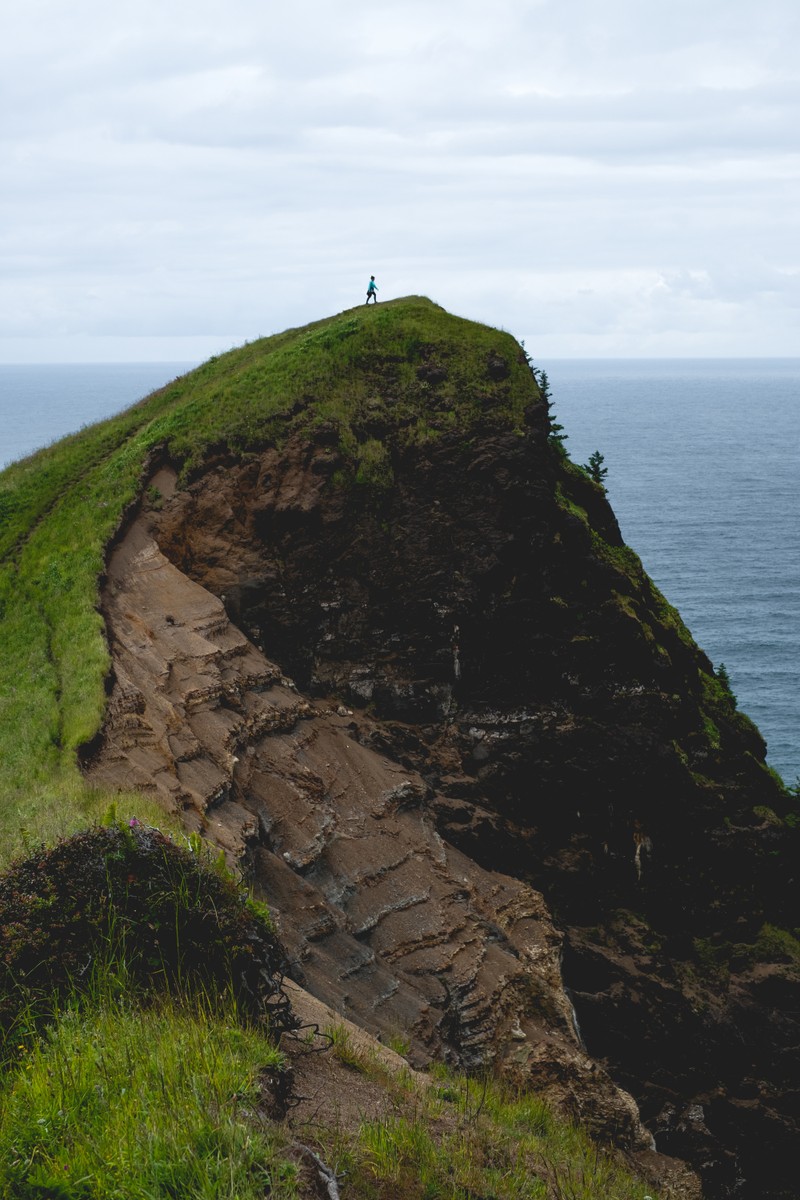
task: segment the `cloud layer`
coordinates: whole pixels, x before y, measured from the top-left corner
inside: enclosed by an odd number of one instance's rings
[[[526,0],[339,3],[299,0],[279,13],[261,0],[125,0],[112,6],[93,0],[31,0],[7,16],[0,57],[3,188],[0,194],[0,359],[119,355],[163,345],[158,357],[181,358],[188,344],[221,347],[359,303],[369,273],[376,273],[383,298],[420,291],[457,312],[511,328],[542,355],[796,354],[800,302],[798,10],[793,0],[676,0],[668,7],[645,0]]]

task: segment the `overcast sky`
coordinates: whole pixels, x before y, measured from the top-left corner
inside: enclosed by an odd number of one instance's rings
[[[792,0],[326,0],[57,0],[5,4],[0,45],[0,262],[0,361],[191,359],[358,304],[374,272],[382,299],[422,292],[454,312],[509,329],[540,359],[573,356],[799,355],[800,279],[800,4]]]

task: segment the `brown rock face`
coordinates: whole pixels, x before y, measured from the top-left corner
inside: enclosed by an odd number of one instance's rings
[[[419,775],[356,740],[357,725],[344,707],[303,699],[294,684],[228,621],[222,602],[171,564],[157,548],[148,518],[137,519],[110,558],[104,607],[113,649],[115,678],[101,747],[86,766],[88,777],[99,784],[156,792],[168,809],[181,811],[187,828],[202,830],[248,869],[274,911],[298,981],[375,1035],[411,1035],[421,1058],[445,1057],[468,1068],[509,1063],[521,1082],[530,1076],[563,1110],[582,1119],[595,1133],[635,1151],[648,1149],[653,1139],[642,1127],[635,1103],[585,1054],[560,974],[561,940],[540,893],[504,874],[485,870],[441,838],[431,817],[430,788]],[[162,472],[156,485],[169,492],[169,475]]]
[[[172,495],[166,474],[157,484],[167,503],[136,521],[111,558],[104,604],[116,675],[102,742],[87,769],[92,777],[117,786],[151,787],[250,869],[280,919],[283,937],[307,988],[374,1033],[412,1033],[420,1057],[440,1054],[472,1068],[491,1061],[543,1087],[602,1135],[635,1149],[647,1144],[631,1092],[662,1147],[703,1169],[707,1196],[788,1197],[784,1153],[794,1130],[787,1062],[797,1056],[797,982],[787,964],[764,979],[730,969],[724,986],[691,973],[695,943],[750,942],[766,920],[786,924],[795,899],[782,835],[753,816],[753,807],[785,803],[763,766],[763,742],[746,719],[706,704],[711,668],[632,558],[598,489],[563,464],[548,446],[543,411],[534,408],[525,437],[487,425],[480,438],[443,437],[426,448],[400,449],[387,433],[394,482],[383,488],[343,485],[339,449],[325,436],[212,466],[189,487]],[[566,972],[589,1053],[579,1035],[561,973],[562,942],[541,892],[566,932]],[[755,1018],[768,993],[773,1007],[765,1028]]]

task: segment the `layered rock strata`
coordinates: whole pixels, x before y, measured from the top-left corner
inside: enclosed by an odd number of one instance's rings
[[[167,810],[179,812],[187,829],[201,832],[222,847],[232,864],[244,867],[272,908],[298,981],[377,1037],[411,1036],[419,1062],[436,1055],[468,1069],[496,1066],[508,1070],[521,1083],[532,1081],[560,1107],[598,1136],[634,1151],[650,1150],[653,1138],[642,1126],[635,1103],[584,1050],[560,974],[562,939],[540,894],[519,880],[481,867],[442,838],[434,827],[430,789],[419,774],[365,745],[353,735],[364,729],[342,705],[303,698],[292,681],[229,621],[222,601],[183,574],[159,551],[147,516],[137,518],[110,557],[103,604],[115,667],[103,737],[84,766],[87,776],[99,785],[156,793]],[[155,481],[169,495],[173,480],[163,471]]]
[[[249,863],[279,912],[288,944],[310,988],[372,1029],[411,1029],[420,1053],[447,1053],[471,1066],[495,1057],[523,1064],[525,1078],[559,1080],[574,1112],[585,1095],[597,1129],[620,1122],[622,1140],[635,1145],[642,1135],[626,1100],[611,1100],[605,1073],[584,1057],[558,973],[559,940],[539,894],[543,891],[567,939],[566,974],[588,1047],[636,1097],[660,1144],[701,1167],[709,1197],[789,1196],[785,1162],[796,1131],[793,1077],[798,1055],[798,979],[791,962],[773,962],[769,977],[734,958],[720,974],[700,971],[697,947],[753,946],[765,927],[797,924],[796,870],[781,820],[787,797],[765,769],[763,740],[720,687],[710,663],[625,545],[602,492],[551,448],[544,405],[532,403],[524,434],[494,425],[408,447],[391,427],[367,430],[385,441],[390,469],[384,481],[358,487],[330,429],[237,459],[221,458],[174,496],[162,478],[163,508],[131,531],[111,562],[105,605],[117,680],[93,777],[120,785],[152,786]]]

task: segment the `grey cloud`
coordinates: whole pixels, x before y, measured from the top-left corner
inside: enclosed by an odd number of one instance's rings
[[[706,330],[716,346],[725,321],[741,323],[740,344],[765,338],[765,312],[773,329],[785,329],[774,309],[796,302],[797,224],[797,80],[791,36],[799,21],[791,0],[705,0],[703,5],[676,0],[667,8],[632,0],[497,1],[490,11],[475,0],[331,5],[305,0],[279,11],[256,0],[196,3],[123,0],[113,7],[95,0],[43,0],[13,13],[0,53],[5,188],[0,196],[0,309],[6,331],[180,336],[234,329],[247,337],[354,302],[366,268],[382,276],[386,295],[422,290],[463,312],[519,329],[523,310],[562,340],[583,328],[594,352],[603,335],[616,350],[626,322],[639,329]]]

